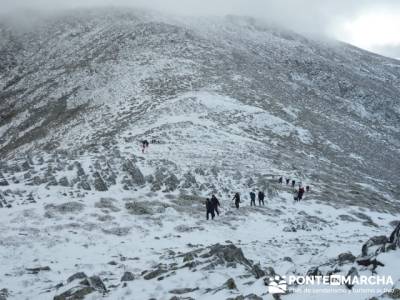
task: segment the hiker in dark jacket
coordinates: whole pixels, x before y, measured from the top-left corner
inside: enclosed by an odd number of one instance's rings
[[[240,195],[237,191],[237,194],[236,192],[232,200],[233,200],[235,201],[235,205],[237,209],[239,209],[239,205],[241,201],[240,200]]]
[[[256,194],[252,191],[251,193],[250,191],[251,206],[255,205]]]
[[[289,185],[290,181],[290,179],[286,179],[286,185]]]
[[[211,200],[208,197],[206,200],[206,219],[209,220],[209,216],[210,214],[213,220],[215,216],[214,211]]]
[[[292,186],[294,189],[296,181],[294,180],[292,180]]]
[[[265,206],[264,201],[265,196],[264,192],[260,191],[259,190],[258,195],[259,206],[261,206],[261,202],[263,206],[264,204]]]
[[[217,199],[215,195],[212,195],[211,200],[212,207],[213,209],[217,214],[219,217],[219,212],[218,207],[220,207],[220,203],[218,199]]]
[[[278,181],[281,185],[283,182],[283,177],[281,176]]]
[[[307,185],[306,188],[306,192],[310,192],[310,186]]]
[[[298,192],[297,201],[303,200],[302,199],[302,198],[304,194],[305,190],[304,191],[304,187],[300,187]]]

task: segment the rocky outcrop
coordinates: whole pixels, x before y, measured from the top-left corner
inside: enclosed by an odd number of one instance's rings
[[[108,189],[107,185],[106,184],[103,179],[98,172],[94,172],[93,174],[94,180],[94,186],[97,191],[107,191]]]
[[[139,186],[144,185],[146,181],[144,176],[138,167],[134,165],[132,161],[130,160],[126,160],[123,164],[123,171],[127,172],[129,174],[134,185]]]

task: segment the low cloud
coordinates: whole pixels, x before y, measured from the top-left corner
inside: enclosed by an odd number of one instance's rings
[[[333,1],[319,0],[87,0],[83,1],[73,0],[0,0],[0,5],[2,12],[7,14],[26,10],[35,10],[44,12],[81,7],[114,6],[127,6],[147,8],[175,14],[196,15],[222,15],[231,14],[253,16],[302,33],[327,35],[333,37],[352,42],[351,38],[343,32],[343,24],[352,20],[363,14],[377,10],[400,11],[400,4],[398,0],[337,0]],[[398,47],[395,45],[390,45],[391,49]],[[379,45],[381,50],[386,47]],[[389,53],[394,52],[390,49]]]

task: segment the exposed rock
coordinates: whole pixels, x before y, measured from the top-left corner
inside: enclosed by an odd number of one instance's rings
[[[353,279],[359,276],[357,269],[354,267],[352,267],[349,271],[346,276],[348,279],[350,276],[351,280],[352,282],[353,280]],[[352,289],[353,285],[351,283],[347,282],[345,284],[348,289]]]
[[[103,232],[108,234],[112,234],[118,236],[124,236],[128,235],[131,229],[130,227],[114,227],[112,228],[106,229],[102,229]]]
[[[338,255],[338,264],[341,265],[348,263],[353,263],[355,261],[356,257],[350,252],[346,252]]]
[[[114,205],[114,204],[116,201],[115,199],[111,198],[100,198],[100,201],[99,201],[95,203],[95,207],[100,208],[111,210],[111,211],[116,212],[120,211],[121,210]]]
[[[223,287],[224,287],[230,290],[236,290],[237,288],[236,284],[233,278],[228,279],[224,284]]]
[[[253,275],[254,275],[256,279],[258,279],[265,276],[266,274],[261,268],[259,264],[255,264],[255,266],[254,264],[251,271]]]
[[[170,174],[166,179],[164,182],[165,186],[165,188],[164,192],[170,192],[176,190],[179,185],[180,181],[179,180],[174,174]]]
[[[38,274],[40,272],[45,271],[49,271],[51,270],[50,267],[46,266],[44,267],[40,267],[30,268],[26,268],[27,271],[31,274]]]
[[[147,204],[140,202],[127,202],[125,205],[125,207],[128,211],[129,213],[137,215],[141,215],[152,214],[152,210],[150,208],[149,209]]]
[[[232,244],[225,245],[217,244],[210,247],[210,250],[208,254],[202,256],[208,257],[213,256],[220,258],[222,262],[229,262],[227,263],[235,262],[243,265],[251,269],[252,269],[252,265],[250,261],[245,257],[241,249]]]
[[[8,296],[9,298],[9,293],[7,289],[5,288],[4,288],[0,290],[0,300],[7,300]]]
[[[9,185],[8,181],[4,178],[3,174],[0,172],[0,186],[7,186]]]
[[[175,294],[179,295],[188,293],[193,292],[199,289],[198,287],[194,288],[188,288],[174,289],[169,291],[169,293],[174,294]]]
[[[47,217],[52,217],[53,213],[59,213],[63,214],[80,212],[84,209],[84,205],[82,203],[76,202],[67,202],[59,205],[49,204],[45,206],[46,214]]]
[[[149,280],[157,277],[169,271],[166,270],[166,269],[159,265],[157,269],[145,274],[143,277],[145,280]]]
[[[99,276],[98,276],[95,275],[88,278],[87,278],[80,282],[81,284],[92,288],[101,293],[103,293],[107,292],[107,288],[105,286],[103,282]]]
[[[322,272],[320,271],[318,267],[314,267],[310,268],[307,272],[307,276],[322,276]]]
[[[129,273],[128,271],[124,273],[121,279],[122,282],[131,281],[133,281],[135,278],[134,274],[130,272]]]
[[[95,190],[100,191],[107,191],[108,189],[108,188],[104,181],[98,172],[96,172],[93,174],[94,180],[94,184]]]
[[[184,188],[188,188],[193,187],[197,185],[196,177],[189,172],[183,175],[184,181],[184,182],[181,187]]]
[[[91,287],[85,286],[87,287],[78,286],[70,289],[61,294],[54,297],[53,300],[82,300],[88,295],[95,291],[95,289]]]
[[[64,187],[68,187],[70,185],[68,180],[67,177],[63,177],[59,180],[59,184]]]
[[[79,279],[83,279],[87,278],[87,275],[83,272],[78,272],[70,276],[67,280],[68,284],[69,283],[75,280]]]
[[[367,256],[371,254],[375,255],[376,254],[380,253],[384,248],[385,244],[389,242],[388,238],[387,237],[382,235],[383,236],[375,236],[369,239],[362,247],[362,256]],[[378,246],[380,247],[375,247]]]
[[[123,171],[129,173],[132,178],[133,183],[140,186],[145,184],[145,179],[142,173],[138,167],[133,164],[131,160],[126,160],[123,165]]]

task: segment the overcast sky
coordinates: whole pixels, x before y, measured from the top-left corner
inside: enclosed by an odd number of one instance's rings
[[[400,59],[400,0],[78,0],[0,0],[0,11],[6,13],[28,9],[46,10],[73,8],[83,6],[128,5],[144,7],[180,14],[218,15],[233,14],[253,16],[274,22],[300,32],[316,34],[322,34],[351,43],[362,48]]]

